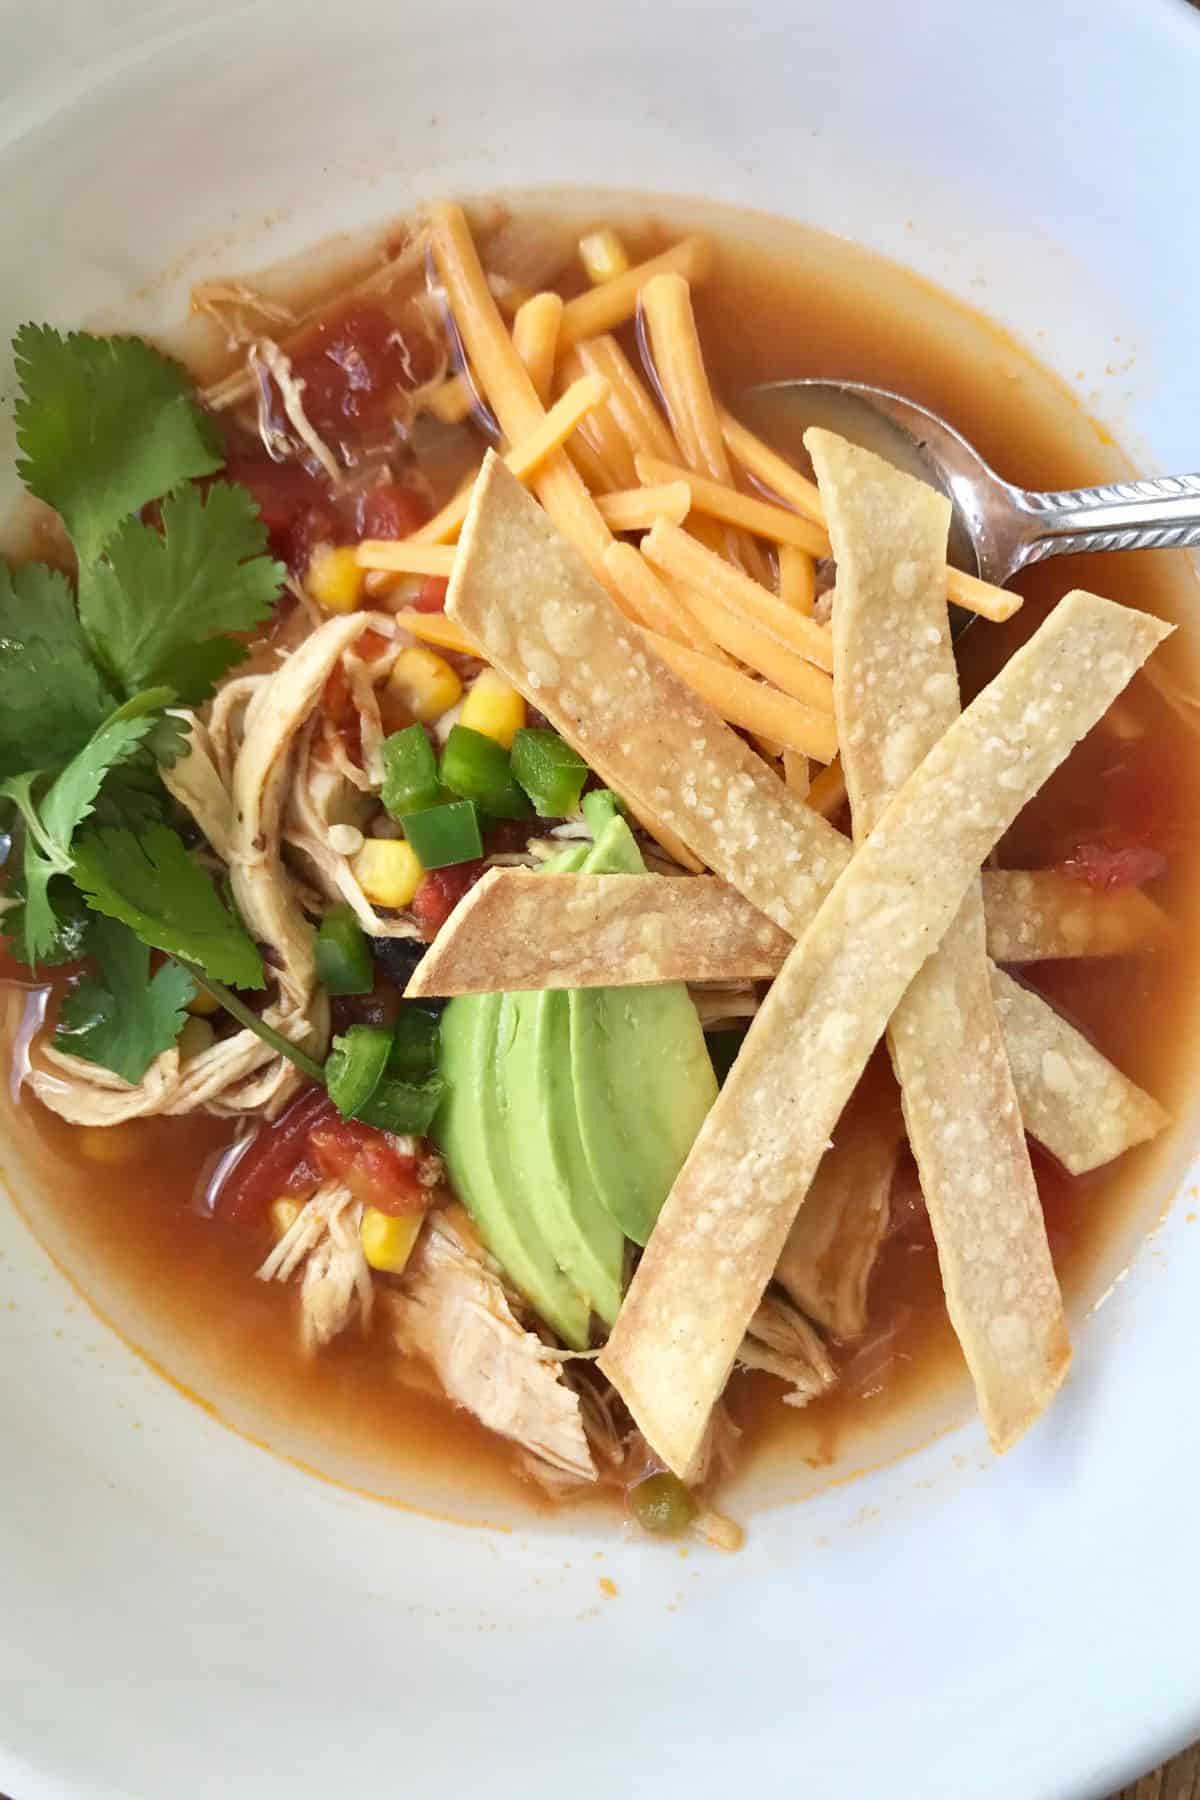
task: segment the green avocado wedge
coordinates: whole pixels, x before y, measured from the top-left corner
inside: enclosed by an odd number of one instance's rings
[[[433,1128],[454,1190],[475,1221],[490,1251],[541,1317],[573,1348],[584,1349],[589,1343],[590,1307],[563,1272],[536,1207],[536,1195],[520,1177],[510,1154],[514,1131],[520,1129],[501,1102],[497,1071],[515,1028],[514,996],[488,995],[458,997],[447,1007],[442,1017],[441,1069],[447,1089]]]
[[[719,1091],[698,1015],[685,986],[677,983],[659,986],[571,990],[567,997],[571,1075],[580,1138],[594,1185],[615,1221],[636,1244],[643,1245]],[[644,873],[644,864],[631,831],[619,817],[602,827],[583,867],[589,873]]]

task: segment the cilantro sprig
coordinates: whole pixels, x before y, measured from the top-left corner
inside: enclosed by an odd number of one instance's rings
[[[0,561],[0,796],[17,815],[16,906],[3,917],[6,930],[31,965],[83,950],[95,964],[60,1009],[59,1044],[134,1081],[179,1034],[194,975],[247,989],[264,985],[260,953],[167,820],[171,804],[157,770],[185,747],[169,706],[202,702],[222,675],[247,653],[240,637],[266,620],[285,573],[267,554],[267,535],[251,496],[238,486],[208,482],[225,460],[216,424],[196,403],[184,368],[137,338],[63,334],[32,324],[18,332],[13,348],[20,389],[15,409],[20,474],[29,492],[58,510],[77,556],[76,589],[61,572],[34,563],[14,569]],[[151,949],[177,959],[150,974]]]

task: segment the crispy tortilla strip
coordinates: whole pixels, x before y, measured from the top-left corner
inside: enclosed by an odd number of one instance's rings
[[[840,1341],[857,1337],[866,1329],[868,1282],[890,1221],[890,1190],[905,1133],[894,1084],[887,1076],[888,1095],[880,1094],[884,1083],[867,1077],[844,1110],[831,1145],[821,1160],[808,1195],[789,1232],[773,1276],[805,1314]]]
[[[887,1036],[938,1254],[947,1308],[972,1376],[982,1417],[995,1450],[1008,1449],[1039,1416],[1064,1378],[1071,1356],[1065,1317],[1001,1029],[992,1003],[980,882],[974,875],[952,926],[919,972],[892,1017]],[[840,437],[815,428],[805,434],[828,520],[839,577],[833,620],[837,711],[856,842],[866,840],[891,800],[960,711],[943,571],[951,505],[942,495]],[[930,881],[941,876],[937,838],[929,843]]]
[[[1107,1059],[1033,992],[999,969],[991,970],[992,997],[1004,1031],[1013,1079],[1026,1129],[1073,1174],[1082,1174],[1163,1131],[1170,1117],[1158,1103],[1119,1073]]]
[[[984,872],[983,881],[988,950],[995,963],[1021,963],[1095,956],[1108,957],[1149,951],[1164,946],[1171,934],[1167,915],[1141,890],[1097,891],[1057,869],[1036,871],[1000,870]]]
[[[852,854],[847,840],[816,810],[818,791],[834,769],[819,774],[807,801],[790,791],[753,751],[647,649],[548,518],[491,452],[478,481],[447,599],[447,611],[613,788],[654,815],[654,836],[669,832],[791,937],[799,937]],[[1044,1120],[1053,1117],[1057,1096],[1046,1093],[1040,1110]],[[1058,1129],[1073,1129],[1074,1117],[1064,1110]]]
[[[675,885],[666,893],[646,886],[644,877],[536,873],[522,868],[495,868],[464,897],[423,957],[406,990],[409,997],[598,986],[645,985],[679,980],[690,984],[741,982],[777,976],[794,941],[726,883],[714,877]],[[1056,957],[1108,956],[1150,947],[1157,939],[1134,934],[1143,921],[1153,933],[1166,928],[1165,917],[1149,900],[1150,918],[1130,920],[1124,907],[1131,894],[1086,894],[1093,930],[1065,932],[1052,906],[1060,885],[1079,886],[1055,871],[984,871],[982,882],[989,951],[1000,962],[1016,942],[1013,894],[1051,893],[1051,907],[1040,911],[1032,898],[1038,936],[1022,932],[1015,960],[1029,963]],[[1117,910],[1111,925],[1105,917],[1109,907]]]
[[[844,1105],[906,989],[951,925],[986,856],[1012,821],[1170,629],[1158,621],[1077,591],[1067,598],[926,755],[827,896],[763,1003],[740,1054],[664,1206],[599,1365],[618,1389],[643,1434],[670,1468],[686,1480],[708,1419]]]
[[[682,881],[642,875],[564,875],[509,868],[491,869],[458,905],[412,975],[405,993],[410,998],[459,994],[735,979],[776,973],[792,941],[725,883],[710,878]],[[750,965],[736,976],[695,974],[697,969],[730,967],[730,941],[740,946],[739,962]]]

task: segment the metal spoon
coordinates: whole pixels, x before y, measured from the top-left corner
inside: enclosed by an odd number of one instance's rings
[[[900,395],[862,383],[801,379],[761,385],[744,391],[733,405],[736,415],[774,447],[807,465],[801,435],[809,425],[822,425],[877,453],[945,493],[955,506],[949,554],[955,564],[1000,587],[1021,569],[1048,557],[1078,552],[1200,547],[1200,474],[1182,474],[1059,492],[1026,491],[1001,479],[970,444],[942,418]]]

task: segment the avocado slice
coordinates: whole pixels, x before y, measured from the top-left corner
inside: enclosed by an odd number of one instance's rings
[[[717,1094],[717,1084],[696,1009],[683,983],[649,987],[572,990],[567,994],[571,1072],[580,1138],[595,1188],[614,1219],[634,1242],[645,1245],[665,1199]],[[618,816],[602,828],[583,868],[594,873],[644,873],[644,862],[628,826]]]
[[[587,1348],[591,1313],[588,1303],[562,1271],[537,1209],[537,1194],[519,1176],[511,1155],[512,1138],[521,1127],[501,1103],[497,1073],[517,1025],[513,995],[486,995],[456,997],[442,1015],[441,1070],[447,1090],[433,1127],[455,1192],[473,1217],[489,1249],[541,1317],[573,1348]]]

